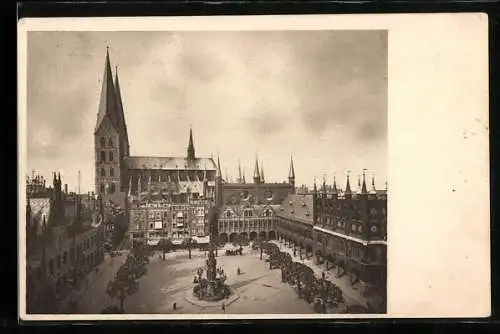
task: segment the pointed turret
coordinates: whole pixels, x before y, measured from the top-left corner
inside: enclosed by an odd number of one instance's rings
[[[241,167],[241,163],[239,159],[238,160],[238,175],[239,173],[238,183],[243,183],[242,171]]]
[[[125,156],[128,156],[130,148],[129,146],[128,133],[125,118],[122,99],[120,86],[118,74],[118,68],[116,65],[115,70],[115,79],[114,84],[116,99],[117,109],[117,113],[119,124],[118,123],[120,133],[123,135],[124,153]]]
[[[366,180],[365,170],[363,170],[362,177],[363,178],[362,181],[361,193],[363,194],[367,194],[368,193],[367,189]]]
[[[313,193],[316,194],[317,192],[317,190],[316,179],[314,178]]]
[[[358,175],[358,186],[357,184],[356,194],[361,194],[362,192],[361,179],[361,175]]]
[[[102,86],[98,113],[95,131],[96,134],[103,120],[108,117],[113,126],[120,132],[120,123],[117,110],[117,105],[116,96],[110,62],[109,55],[109,48],[107,48],[106,53],[105,65],[104,72],[102,80]]]
[[[255,164],[254,173],[253,177],[254,181],[255,184],[259,184],[261,179],[259,170],[258,161],[257,157],[256,156]]]
[[[291,184],[293,179],[293,181],[295,180],[295,176],[293,160],[293,156],[291,156],[290,163],[289,172],[288,179],[289,177],[289,181]]]
[[[372,175],[371,189],[370,192],[372,193],[376,193],[375,181],[374,180],[374,175]]]
[[[323,176],[322,191],[325,195],[327,191],[326,180],[326,176]]]
[[[333,198],[337,198],[338,196],[338,192],[336,182],[336,178],[334,174],[334,177],[332,189],[332,194]]]
[[[346,186],[345,190],[344,195],[346,199],[350,199],[352,195],[351,189],[350,186],[350,177],[348,172],[347,174],[347,179]]]
[[[223,189],[222,178],[220,163],[219,155],[217,155],[217,163],[216,178],[215,197],[215,204],[216,208],[219,208],[222,204],[222,193]]]
[[[189,137],[189,141],[187,151],[187,158],[190,162],[191,161],[195,160],[195,150],[193,142],[192,128],[190,128]]]
[[[265,183],[264,171],[263,166],[263,162],[262,160],[261,164],[260,179],[262,184]]]
[[[246,182],[246,180],[245,171],[243,167],[243,174],[242,183],[245,184]]]
[[[222,176],[221,169],[219,156],[217,156],[217,165],[216,178],[222,179]]]

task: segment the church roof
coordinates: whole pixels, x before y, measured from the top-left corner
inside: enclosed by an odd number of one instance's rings
[[[196,158],[192,161],[190,161],[185,157],[157,157],[135,156],[130,156],[125,161],[128,169],[139,169],[174,170],[179,169],[216,170],[216,164],[212,158]]]
[[[278,214],[280,217],[295,221],[298,221],[307,224],[313,224],[313,198],[312,194],[289,194],[283,202],[280,207]]]

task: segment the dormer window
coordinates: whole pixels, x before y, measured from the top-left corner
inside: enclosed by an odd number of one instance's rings
[[[301,203],[302,207],[305,207],[306,206],[305,202],[303,202]]]
[[[290,212],[291,212],[292,214],[296,211],[292,209]]]
[[[289,201],[289,205],[292,206],[293,206],[293,202],[291,201]]]
[[[308,216],[311,214],[308,212],[306,212],[305,215]]]

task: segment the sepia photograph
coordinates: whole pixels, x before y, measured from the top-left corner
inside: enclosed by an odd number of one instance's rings
[[[157,30],[143,29],[85,30],[39,29],[25,31],[25,93],[23,191],[21,230],[24,313],[28,315],[74,316],[164,315],[171,319],[210,317],[216,315],[227,317],[282,317],[388,315],[388,273],[397,262],[388,260],[392,245],[388,223],[388,201],[392,200],[389,179],[389,29],[382,29],[227,29],[216,30],[186,29]]]

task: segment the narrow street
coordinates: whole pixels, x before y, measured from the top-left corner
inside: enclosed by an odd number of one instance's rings
[[[98,272],[93,271],[82,281],[80,289],[74,292],[68,297],[68,301],[73,299],[77,302],[76,313],[98,313],[112,302],[106,293],[106,289],[108,282],[112,280],[119,268],[125,262],[128,252],[129,251],[122,251],[120,256],[112,257],[108,254],[105,254],[105,258],[102,264],[97,268],[99,268]]]

